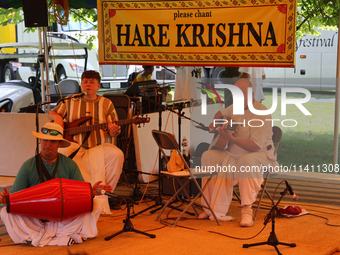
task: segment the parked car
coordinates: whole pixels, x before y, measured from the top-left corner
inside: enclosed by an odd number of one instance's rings
[[[22,108],[38,104],[42,99],[42,95],[46,96],[46,86],[41,89],[40,65],[36,63],[36,68],[33,70],[28,67],[18,67],[18,72],[20,77],[25,77],[24,80],[11,80],[0,84],[0,112],[20,112]],[[76,60],[84,66],[83,72],[87,66],[88,54],[86,54],[88,50],[88,44],[79,43],[74,46],[78,53],[77,55],[68,55],[69,44],[65,43],[55,43],[54,47],[59,50],[60,55],[55,55],[54,58],[67,60],[76,58]],[[0,44],[0,50],[4,48],[39,48],[39,43],[12,43],[10,44]],[[0,60],[11,58],[13,55],[19,58],[33,58],[38,59],[39,55],[38,53],[15,53],[11,54],[0,54]],[[48,84],[50,95],[53,95],[55,99],[59,93],[59,86],[54,81],[51,70],[49,68],[51,78],[48,83],[46,81],[43,83]],[[22,111],[32,111],[32,108],[26,109]],[[66,49],[66,51],[62,50]]]
[[[34,107],[30,108],[29,107],[37,104],[41,102],[41,98],[40,83],[35,84],[32,79],[32,83],[27,83],[20,80],[11,80],[11,81],[0,83],[0,112],[34,112],[37,110]],[[22,108],[26,108],[27,109],[19,110]]]

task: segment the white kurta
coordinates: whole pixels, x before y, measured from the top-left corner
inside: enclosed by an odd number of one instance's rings
[[[217,217],[226,215],[232,200],[233,192],[233,186],[238,183],[239,187],[241,202],[241,206],[250,205],[254,202],[260,189],[263,180],[262,175],[261,166],[269,166],[277,165],[272,138],[272,132],[271,121],[264,121],[272,118],[268,115],[264,116],[253,115],[249,110],[245,110],[245,116],[233,115],[232,111],[233,105],[225,109],[221,110],[222,115],[229,117],[235,121],[245,123],[238,125],[235,131],[236,136],[243,139],[249,139],[255,142],[261,149],[257,152],[252,152],[245,150],[234,144],[230,144],[228,150],[210,150],[203,153],[201,161],[202,167],[217,166],[234,167],[235,171],[220,172],[217,177],[212,179],[204,192],[206,197]],[[247,122],[252,119],[258,119],[263,120],[264,124],[262,127],[251,127]],[[266,107],[254,100],[254,108],[265,111]],[[202,186],[204,186],[207,179],[202,179]],[[211,217],[211,213],[205,209],[206,213]],[[245,171],[252,169],[253,172],[240,172]],[[250,124],[254,126],[255,122]]]
[[[81,148],[73,159],[77,164],[82,174],[84,181],[88,182],[92,185],[99,181],[103,182],[100,184],[107,184],[112,186],[113,190],[115,189],[119,180],[122,170],[124,159],[124,154],[119,148],[112,144],[106,143],[103,144],[90,149]],[[80,146],[76,143],[71,143],[71,146],[64,148],[59,148],[59,152],[67,156],[68,156]],[[106,214],[111,214],[107,196],[103,195],[104,196],[96,196],[96,199],[99,199],[102,203],[104,207],[103,211]]]
[[[33,246],[40,247],[48,245],[54,245],[65,246],[70,245],[73,243],[81,243],[89,238],[95,237],[98,233],[97,226],[97,222],[103,207],[99,201],[94,200],[92,212],[61,222],[53,222],[53,221],[42,223],[39,219],[7,213],[5,206],[0,212],[1,219],[5,225],[8,233],[14,243],[25,243],[29,240]]]
[[[262,76],[265,75],[265,70],[264,68],[256,67],[240,67],[238,71],[241,73],[246,73],[250,75],[250,81],[252,85],[255,99],[260,102],[265,99],[262,87]]]

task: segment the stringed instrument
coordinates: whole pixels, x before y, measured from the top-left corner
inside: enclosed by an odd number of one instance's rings
[[[71,142],[76,142],[73,140],[73,136],[77,134],[84,133],[91,131],[102,129],[107,129],[108,127],[108,123],[104,123],[98,124],[79,126],[93,117],[89,116],[86,116],[88,117],[83,117],[75,121],[67,123],[68,122],[64,122],[64,139],[65,139]],[[150,119],[149,117],[141,118],[143,117],[138,117],[131,119],[127,119],[115,121],[112,122],[119,126],[130,124],[136,124],[147,123],[151,120]]]
[[[208,131],[210,132],[214,132],[215,134],[213,139],[210,145],[209,150],[224,150],[227,148],[229,141],[229,139],[228,139],[217,132],[217,130],[213,131]],[[237,126],[237,124],[235,124],[231,126],[229,124],[225,124],[221,126],[225,129],[227,129],[231,132],[234,133]]]

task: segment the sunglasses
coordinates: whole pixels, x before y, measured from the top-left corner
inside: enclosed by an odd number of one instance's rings
[[[56,130],[51,130],[46,128],[42,128],[41,131],[43,134],[50,134],[52,136],[57,136],[58,134],[62,135],[63,134]]]

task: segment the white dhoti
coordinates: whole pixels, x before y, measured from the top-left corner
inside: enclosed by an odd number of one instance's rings
[[[92,185],[99,181],[103,182],[100,184],[107,184],[112,186],[113,190],[115,189],[118,182],[121,174],[124,161],[124,154],[119,148],[112,144],[106,143],[100,145],[90,149],[79,148],[80,149],[73,159],[77,164],[80,170],[85,181],[90,183]],[[64,148],[59,148],[59,152],[67,156],[68,156],[80,146],[76,143],[71,143],[70,147]],[[103,195],[104,196],[96,196],[96,199],[99,199],[102,203],[104,207],[103,211],[106,214],[111,214],[107,196]]]
[[[264,152],[255,152],[244,155],[237,159],[237,157],[233,156],[227,151],[209,150],[204,153],[201,160],[203,168],[204,167],[214,166],[217,170],[216,166],[224,167],[225,172],[219,171],[218,175],[210,180],[204,192],[206,197],[217,217],[224,216],[227,214],[233,195],[233,186],[238,183],[239,187],[241,202],[241,206],[250,205],[255,201],[263,181],[262,172],[260,166],[264,166],[270,164],[275,164],[276,160],[270,160]],[[240,172],[247,169],[253,169],[253,171],[260,170],[256,172]],[[204,209],[205,213],[209,216],[211,216],[210,210]],[[205,177],[202,181],[202,186],[204,186],[207,180]],[[201,204],[206,205],[205,201],[203,199]],[[258,166],[257,168],[253,166]]]
[[[40,247],[47,245],[53,245],[66,246],[75,243],[81,243],[86,239],[95,237],[98,233],[97,226],[97,222],[101,212],[102,212],[103,206],[99,201],[94,200],[92,212],[61,222],[53,222],[53,221],[42,223],[39,219],[7,213],[6,207],[2,208],[0,213],[1,219],[5,225],[8,233],[14,243],[25,243],[29,240],[33,246]]]

